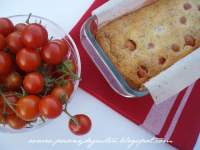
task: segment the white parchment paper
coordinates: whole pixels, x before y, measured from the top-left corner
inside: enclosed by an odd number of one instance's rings
[[[200,78],[200,48],[199,48],[179,61],[177,62],[169,68],[159,74],[144,84],[145,86],[149,91],[155,103],[157,104],[164,101],[180,92],[182,90],[193,83],[198,79]],[[155,2],[157,0],[110,0],[110,1],[106,3],[102,6],[93,11],[93,15],[96,15],[98,19],[98,24],[100,27],[113,20],[125,14],[138,9],[142,7],[151,3]]]
[[[92,12],[92,14],[97,16],[98,18],[98,23],[100,27],[113,20],[127,13],[131,12],[151,3],[157,0],[111,0],[106,3]]]

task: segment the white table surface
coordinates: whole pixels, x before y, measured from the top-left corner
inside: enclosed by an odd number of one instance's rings
[[[79,88],[76,94],[70,104],[69,109],[72,114],[83,113],[87,114],[91,117],[93,124],[92,129],[87,135],[78,137],[71,134],[67,127],[67,123],[68,119],[64,114],[60,117],[44,127],[30,132],[18,134],[14,134],[0,133],[0,149],[3,150],[47,150],[45,149],[51,150],[55,149],[64,150],[68,149],[71,150],[83,150],[88,149],[87,144],[80,145],[71,143],[71,144],[62,143],[54,145],[45,143],[37,144],[31,144],[30,141],[32,139],[46,139],[50,140],[55,141],[59,139],[64,140],[80,140],[84,141],[90,138],[94,140],[100,140],[108,138],[129,138],[133,140],[136,139],[149,139],[153,137],[152,135],[128,120],[118,114],[97,100],[92,96],[80,89]],[[36,15],[46,17],[54,21],[61,26],[68,32],[75,24],[90,5],[94,0],[53,0],[55,1],[47,0],[0,0],[0,16],[8,16],[16,14],[27,14],[31,12]],[[169,150],[175,149],[167,144],[147,144],[133,145],[132,147],[128,148],[128,143],[124,144],[116,143],[112,143],[108,144],[104,143],[105,144],[95,144],[89,149],[98,150],[106,149],[124,150],[129,149],[144,150],[158,150],[162,149]],[[200,149],[200,139],[196,145],[195,149],[197,150]]]

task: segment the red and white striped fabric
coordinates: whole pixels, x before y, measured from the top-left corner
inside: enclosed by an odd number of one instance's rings
[[[173,142],[171,144],[180,148],[181,149],[192,149],[198,137],[200,129],[200,118],[199,116],[200,112],[199,108],[200,104],[199,99],[200,101],[200,83],[199,81],[197,82],[186,89],[179,94],[162,103],[158,105],[153,105],[141,126],[150,131],[154,134],[167,140],[169,140]]]
[[[80,84],[80,87],[97,98],[98,99],[125,117],[144,128],[151,132],[156,136],[172,141],[172,145],[180,149],[184,150],[188,150],[193,149],[197,139],[200,132],[200,116],[199,118],[200,110],[200,81],[198,81],[175,96],[164,102],[156,106],[150,96],[146,96],[141,98],[135,98],[127,100],[127,99],[116,94],[110,87],[95,66],[86,53],[84,49],[81,44],[79,35],[81,26],[87,18],[91,15],[91,11],[106,2],[108,0],[96,0],[93,4],[70,33],[77,45],[81,56],[82,66],[82,80]]]

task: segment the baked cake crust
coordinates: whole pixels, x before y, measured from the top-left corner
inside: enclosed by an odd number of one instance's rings
[[[156,3],[121,17],[113,21],[99,29],[96,35],[96,38],[98,42],[117,69],[122,75],[132,88],[139,88],[147,81],[175,63],[179,60],[199,47],[200,47],[200,0],[158,0]]]

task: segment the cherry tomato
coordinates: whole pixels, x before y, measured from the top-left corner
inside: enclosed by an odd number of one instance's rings
[[[0,51],[0,75],[7,74],[11,71],[12,67],[12,61],[11,56],[7,53],[3,51]]]
[[[15,30],[21,32],[25,29],[27,25],[23,23],[19,23],[15,25]]]
[[[65,101],[66,100],[68,100],[68,96],[65,89],[62,87],[56,87],[52,90],[51,95],[52,95],[56,97],[56,98],[61,100],[62,102],[64,100],[62,99],[63,97]]]
[[[76,122],[73,120],[71,118],[68,124],[68,128],[69,126],[70,131],[76,135],[82,135],[88,133],[90,131],[92,123],[91,122],[90,118],[87,116],[83,114],[77,114],[79,115],[75,115],[74,118],[74,120],[75,118],[77,122]]]
[[[44,79],[43,75],[38,72],[32,72],[34,73],[30,73],[25,76],[23,83],[24,88],[28,93],[33,94],[37,94],[41,92],[43,90],[45,82]]]
[[[8,101],[13,107],[15,110],[15,104],[17,103],[18,99],[14,94],[13,92],[8,92],[4,93],[4,94]],[[6,103],[6,108],[5,112],[10,115],[11,114],[15,114],[15,113]],[[4,104],[4,101],[2,97],[0,99],[0,113],[3,113],[4,109],[3,111]]]
[[[4,35],[5,37],[9,34],[14,31],[14,26],[12,22],[7,18],[0,18],[0,33]]]
[[[47,31],[42,25],[35,23],[27,25],[27,27],[23,30],[22,35],[22,40],[25,45],[27,48],[31,48],[33,49],[42,47],[48,40],[48,35]]]
[[[68,81],[64,87],[65,90],[68,96],[69,97],[70,97],[74,89],[74,85],[72,81],[70,80],[68,80]]]
[[[33,95],[29,95],[24,97],[23,97],[19,99],[16,105],[16,111],[19,117],[24,120],[27,121],[32,121],[36,119],[39,115],[39,111],[38,106],[39,106],[40,98],[37,96]]]
[[[4,86],[5,84],[6,89],[11,90],[18,90],[20,88],[22,81],[22,79],[19,73],[15,72],[12,72],[9,74],[8,75],[5,79]]]
[[[4,36],[1,34],[0,35],[0,51],[2,51],[5,47],[5,42],[6,44]]]
[[[17,64],[21,70],[22,70],[26,72],[31,72],[35,71],[40,67],[41,63],[41,59],[40,55],[37,51],[30,49],[24,48],[18,52],[16,56],[16,60]]]
[[[16,129],[20,129],[24,127],[25,127],[26,123],[27,122],[23,120],[14,114],[15,115],[9,115],[6,119],[6,121],[11,128]]]
[[[71,80],[68,80],[67,82],[63,87],[59,86],[54,88],[51,93],[53,95],[62,101],[62,99],[60,98],[64,97],[66,101],[67,100],[68,100],[72,93],[74,89],[74,86]]]
[[[21,32],[13,32],[7,36],[6,41],[8,48],[10,48],[10,50],[14,53],[16,53],[24,47],[24,46],[21,39],[22,35]]]
[[[63,39],[54,39],[56,40],[51,41],[56,43],[61,47],[62,51],[63,54],[61,55],[66,56],[69,52],[69,48],[65,40]]]
[[[60,100],[54,96],[52,95],[48,95],[44,97],[43,97],[40,102],[39,105],[39,110],[41,114],[42,115],[47,118],[49,119],[53,119],[59,116],[62,112],[62,104]]]
[[[47,45],[42,48],[41,53],[42,58],[44,61],[45,62],[48,64],[55,65],[59,64],[63,61],[64,57],[62,49],[57,43],[53,42],[49,42]]]

